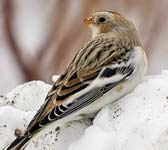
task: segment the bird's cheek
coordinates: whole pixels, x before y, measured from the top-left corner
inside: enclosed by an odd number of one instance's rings
[[[109,25],[102,25],[99,27],[100,33],[107,33],[112,31],[112,27]]]

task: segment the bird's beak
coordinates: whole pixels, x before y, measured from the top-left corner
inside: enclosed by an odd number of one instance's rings
[[[93,24],[93,18],[91,17],[87,17],[89,18],[84,19],[84,23],[89,24],[87,25]]]

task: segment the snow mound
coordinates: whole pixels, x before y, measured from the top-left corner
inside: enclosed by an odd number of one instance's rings
[[[28,124],[39,108],[42,104],[51,86],[40,81],[34,81],[23,84],[17,87],[5,97],[0,96],[0,149],[7,145],[16,138],[15,133],[17,128],[18,129],[22,131],[26,128]],[[51,150],[55,150],[55,147],[59,149],[60,150],[65,150],[72,142],[77,140],[80,136],[81,137],[87,127],[91,125],[91,121],[87,119],[82,120],[68,123],[60,127],[54,124],[50,126],[40,133],[29,145],[26,149],[27,150],[40,150],[44,149]]]
[[[167,150],[168,148],[168,76],[168,71],[162,71],[161,75],[152,76],[146,77],[145,81],[134,90],[133,92],[119,100],[103,108],[97,115],[92,125],[90,119],[85,119],[68,123],[59,127],[55,124],[53,124],[40,133],[29,145],[25,150],[40,150],[44,149],[51,150],[91,150]],[[0,97],[0,150],[5,145],[11,142],[15,137],[15,129],[25,130],[24,129],[44,100],[47,93],[51,86],[39,81],[31,81],[33,82],[26,83],[20,86],[15,89],[5,97]],[[58,77],[54,77],[54,80]]]

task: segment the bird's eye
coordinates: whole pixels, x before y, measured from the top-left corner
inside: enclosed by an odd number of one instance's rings
[[[102,23],[106,21],[106,18],[102,17],[100,17],[99,20],[100,23]]]

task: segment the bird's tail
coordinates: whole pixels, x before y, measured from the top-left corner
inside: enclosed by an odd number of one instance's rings
[[[33,137],[31,136],[27,136],[29,135],[25,136],[20,136],[16,138],[13,142],[4,148],[2,149],[5,150],[24,150],[29,142],[31,141],[29,140]]]

